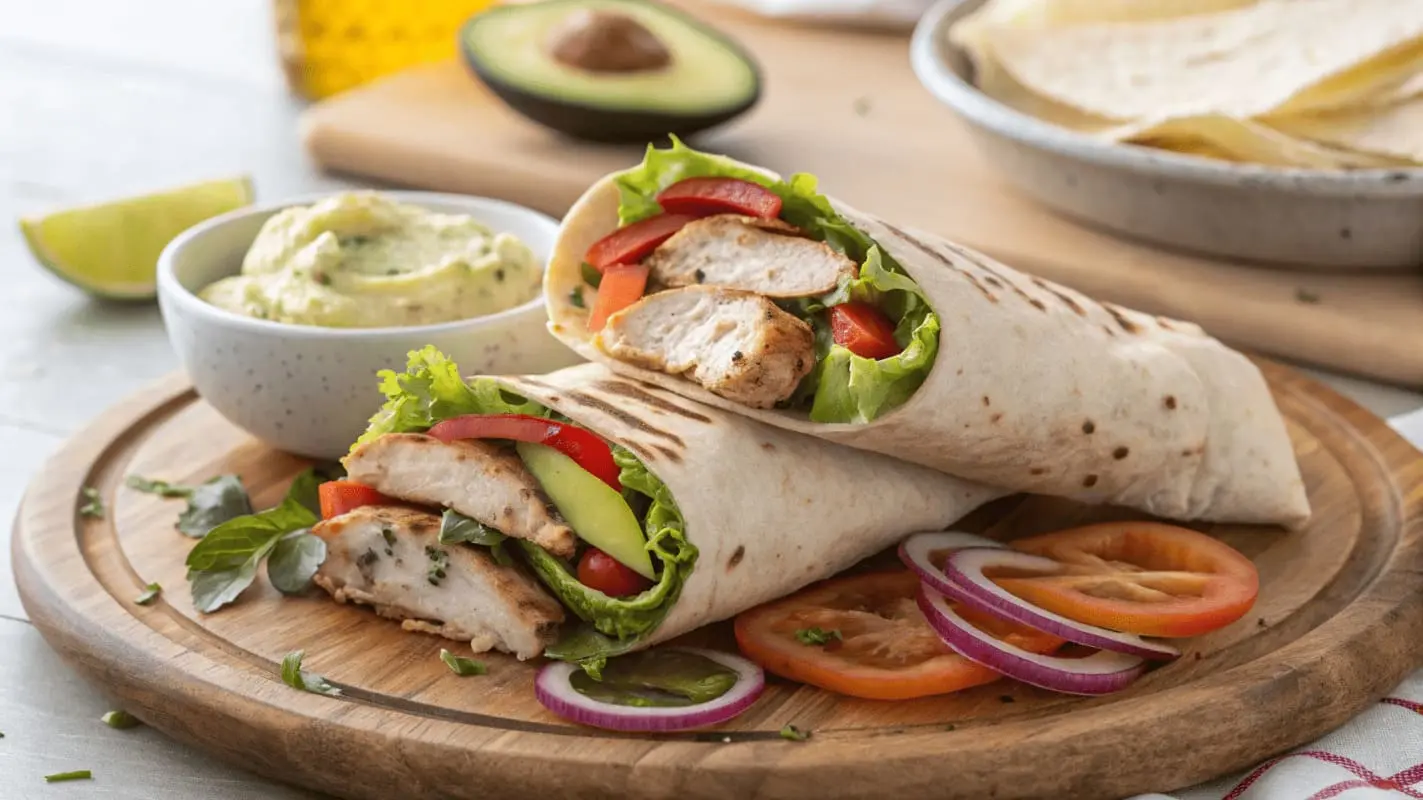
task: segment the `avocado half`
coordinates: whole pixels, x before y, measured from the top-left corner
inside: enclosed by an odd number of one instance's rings
[[[515,111],[540,124],[578,138],[600,142],[643,143],[672,134],[686,136],[728,121],[754,107],[761,94],[760,67],[740,45],[686,13],[648,0],[543,0],[495,7],[472,17],[461,30],[461,52],[474,74]],[[605,30],[576,32],[579,21],[616,19],[646,42],[648,33],[656,40],[649,43],[655,52],[645,67],[626,64],[629,41]],[[569,63],[568,49],[555,46],[576,35],[587,66]]]

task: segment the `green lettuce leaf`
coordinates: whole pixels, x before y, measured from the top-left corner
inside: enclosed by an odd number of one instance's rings
[[[781,218],[861,264],[860,276],[823,298],[786,303],[786,308],[810,324],[816,333],[818,363],[793,396],[791,405],[809,409],[810,419],[824,423],[869,422],[905,403],[926,379],[938,349],[940,323],[917,284],[873,240],[838,214],[825,196],[818,193],[816,177],[800,172],[784,182],[744,167],[724,157],[695,151],[673,136],[671,149],[660,150],[650,145],[641,165],[620,173],[615,179],[620,194],[619,219],[625,225],[662,212],[655,198],[660,191],[687,177],[733,177],[764,185],[783,200]],[[906,348],[900,355],[878,361],[857,356],[832,343],[824,309],[852,300],[871,302],[896,321],[896,340]]]
[[[665,618],[692,569],[698,551],[685,538],[685,522],[665,485],[625,448],[612,447],[625,493],[636,513],[647,502],[644,522],[650,551],[663,567],[657,583],[637,596],[613,599],[578,582],[574,566],[523,539],[516,541],[527,563],[557,598],[588,626],[569,626],[564,639],[545,653],[551,657],[578,660],[594,656],[611,656],[627,650]],[[507,391],[491,378],[462,379],[455,363],[431,346],[410,353],[406,372],[381,371],[381,388],[388,401],[373,417],[357,445],[387,433],[423,431],[444,420],[461,415],[514,413],[558,419],[562,416],[534,401]],[[449,526],[448,536],[455,537],[458,519],[446,519],[441,527]]]

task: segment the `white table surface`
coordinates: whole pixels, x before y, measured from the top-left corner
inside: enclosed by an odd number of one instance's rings
[[[262,199],[354,185],[316,172],[300,151],[294,125],[301,105],[288,95],[277,67],[268,0],[23,0],[6,4],[0,42],[0,269],[5,289],[0,330],[0,519],[13,519],[27,480],[64,439],[104,408],[177,367],[154,305],[116,306],[97,303],[51,277],[32,262],[11,220],[25,213],[235,173],[252,174]],[[109,707],[100,686],[87,685],[49,649],[25,617],[9,569],[8,525],[0,530],[0,763],[0,798],[127,798],[148,800],[313,798],[317,795],[280,786],[217,761],[146,728],[112,731],[98,720]],[[1383,417],[1423,408],[1423,395],[1335,376],[1319,376]],[[85,768],[95,771],[94,781],[46,786],[44,774]]]

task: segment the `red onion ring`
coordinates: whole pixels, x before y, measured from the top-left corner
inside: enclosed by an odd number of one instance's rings
[[[1027,602],[1004,590],[983,574],[985,568],[1000,566],[1052,574],[1060,570],[1060,565],[1051,559],[998,547],[968,547],[952,552],[941,571],[930,562],[930,553],[946,549],[938,544],[934,534],[921,534],[906,540],[899,548],[901,558],[929,587],[970,608],[1031,627],[1062,639],[1098,649],[1133,655],[1152,660],[1170,660],[1180,656],[1179,650],[1167,644],[1137,636],[1075,621]]]
[[[1035,654],[994,638],[966,621],[950,606],[947,597],[922,583],[917,600],[928,621],[948,646],[964,657],[1019,681],[1053,691],[1083,695],[1106,694],[1124,689],[1145,671],[1146,662],[1140,657],[1102,650],[1084,658],[1076,659]]]
[[[644,707],[624,706],[601,702],[578,692],[570,683],[569,677],[581,668],[571,662],[551,662],[540,669],[535,680],[535,694],[540,703],[557,715],[578,723],[605,729],[632,732],[669,732],[712,726],[729,720],[743,712],[752,705],[764,689],[765,677],[761,668],[741,657],[721,652],[696,648],[676,648],[682,651],[705,657],[737,672],[737,683],[722,696],[696,706],[672,707]]]

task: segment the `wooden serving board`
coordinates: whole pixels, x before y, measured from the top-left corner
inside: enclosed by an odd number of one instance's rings
[[[773,23],[707,3],[678,2],[744,43],[764,67],[764,98],[748,116],[696,140],[693,144],[783,172],[810,172],[820,177],[823,190],[870,213],[966,243],[1015,266],[1097,297],[1141,310],[1196,321],[1218,337],[1244,348],[1407,386],[1423,387],[1423,275],[1296,272],[1213,260],[1164,251],[1087,228],[1050,212],[1015,192],[980,158],[963,123],[919,84],[910,67],[905,35]],[[328,168],[418,187],[506,198],[559,217],[595,178],[640,161],[642,147],[614,147],[570,141],[510,112],[457,62],[414,70],[334,97],[307,110],[303,123],[304,142],[315,160]]]
[[[535,666],[491,653],[489,675],[459,679],[436,658],[446,640],[408,631],[359,607],[337,605],[320,592],[284,599],[261,578],[236,604],[206,617],[192,609],[182,565],[192,542],[172,528],[181,503],[141,494],[122,486],[129,473],[193,483],[222,472],[240,473],[259,508],[275,504],[304,462],[265,448],[223,420],[178,375],[107,412],[52,459],[26,494],[13,541],[15,571],[27,612],[52,645],[146,723],[236,763],[282,780],[352,798],[788,798],[792,797],[1101,798],[1183,787],[1251,764],[1332,730],[1382,695],[1423,659],[1423,457],[1379,419],[1288,368],[1265,363],[1304,470],[1315,517],[1301,532],[1224,525],[1205,528],[1253,557],[1263,588],[1250,616],[1209,636],[1186,642],[1186,653],[1116,696],[1082,700],[1004,682],[953,695],[896,703],[858,700],[775,679],[752,709],[720,729],[698,734],[618,735],[569,724],[543,710],[532,694]],[[1042,498],[1015,497],[976,511],[961,527],[1010,538],[1125,514]],[[304,648],[307,669],[331,678],[346,694],[338,699],[299,692],[279,680],[282,655]],[[105,520],[77,516],[81,488],[97,486],[109,511]],[[695,644],[733,648],[728,623],[719,623],[688,636]],[[167,589],[157,604],[141,607],[132,601],[151,580]],[[788,722],[815,733],[804,743],[784,741],[777,733]]]

